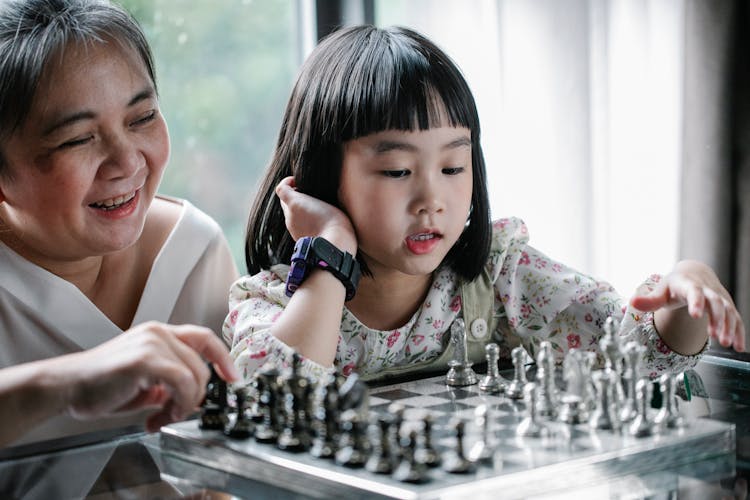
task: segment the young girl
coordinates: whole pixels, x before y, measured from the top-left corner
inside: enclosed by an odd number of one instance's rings
[[[218,331],[228,311],[222,299],[237,273],[222,231],[214,221],[185,201],[155,196],[169,155],[169,136],[159,106],[150,49],[138,24],[119,7],[98,0],[17,0],[0,2],[0,276],[0,368],[90,349],[145,321],[197,324]],[[54,418],[28,436],[28,440],[90,430],[96,425]]]
[[[731,299],[711,270],[698,262],[680,262],[668,276],[649,278],[626,308],[611,286],[564,267],[528,245],[527,227],[517,218],[490,221],[485,169],[476,107],[470,91],[458,68],[437,46],[415,32],[402,28],[382,29],[366,26],[340,30],[321,43],[305,63],[288,104],[275,153],[249,220],[246,256],[250,274],[233,285],[224,332],[236,364],[245,378],[265,362],[286,363],[293,349],[302,354],[307,374],[320,374],[335,363],[345,376],[354,371],[367,378],[445,366],[450,325],[458,318],[464,318],[472,359],[482,360],[486,342],[497,342],[505,356],[518,341],[533,355],[540,341],[549,339],[559,360],[570,347],[597,351],[606,317],[618,318],[620,338],[647,345],[646,368],[652,375],[665,370],[681,371],[695,364],[710,335],[740,351],[744,348],[744,327]],[[362,274],[357,287],[357,270],[350,257],[356,254]]]

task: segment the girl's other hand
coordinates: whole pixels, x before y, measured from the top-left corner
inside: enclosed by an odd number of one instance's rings
[[[348,216],[340,209],[313,197],[297,191],[293,177],[286,177],[276,186],[276,193],[280,200],[285,217],[286,227],[294,240],[307,236],[322,236],[339,248],[352,254],[356,254],[357,242],[354,229]]]
[[[689,315],[693,318],[698,319],[708,315],[708,334],[725,347],[733,346],[735,351],[742,353],[745,349],[745,328],[741,317],[731,297],[711,268],[700,262],[686,260],[678,263],[672,272],[662,279],[651,292],[633,297],[630,302],[633,307],[642,311],[655,311],[662,308],[675,309],[686,307]]]

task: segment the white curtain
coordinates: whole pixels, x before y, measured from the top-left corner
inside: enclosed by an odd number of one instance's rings
[[[524,219],[530,228],[531,244],[554,258],[612,284],[626,297],[649,273],[668,273],[677,258],[682,88],[683,0],[380,0],[376,5],[377,25],[407,25],[424,33],[446,50],[462,69],[476,97],[483,129],[483,146],[487,163],[493,217],[515,215]]]

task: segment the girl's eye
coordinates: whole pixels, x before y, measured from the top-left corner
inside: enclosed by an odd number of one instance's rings
[[[134,121],[131,125],[135,126],[147,123],[153,120],[156,116],[156,112],[155,110],[151,110],[145,115],[141,117]]]
[[[71,148],[88,143],[94,136],[88,136],[80,138],[64,142],[57,147],[60,149],[66,149]]]
[[[408,170],[385,170],[381,172],[385,176],[391,178],[400,178],[408,176],[411,172]]]
[[[447,175],[456,175],[461,173],[465,171],[465,167],[449,167],[447,168],[443,168],[441,172]]]

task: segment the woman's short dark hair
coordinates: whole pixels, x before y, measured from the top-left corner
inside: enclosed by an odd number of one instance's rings
[[[288,263],[295,243],[286,229],[284,215],[273,188],[285,177],[294,175],[297,189],[340,208],[337,195],[342,165],[343,144],[347,141],[385,130],[426,130],[446,119],[451,126],[467,127],[471,132],[473,181],[471,222],[443,261],[468,281],[478,276],[486,262],[491,242],[491,227],[484,160],[480,144],[480,126],[474,98],[461,72],[449,57],[431,41],[411,30],[399,27],[381,29],[371,26],[359,26],[340,30],[321,41],[303,65],[288,102],[274,153],[253,205],[247,228],[245,252],[248,271],[254,273],[278,263]]]
[[[17,129],[23,125],[29,113],[43,72],[51,58],[58,57],[69,44],[105,43],[113,41],[136,51],[140,56],[155,87],[156,84],[152,53],[140,26],[132,16],[120,7],[105,0],[1,0],[0,5],[0,145]],[[0,149],[0,175],[6,171],[4,158]]]

